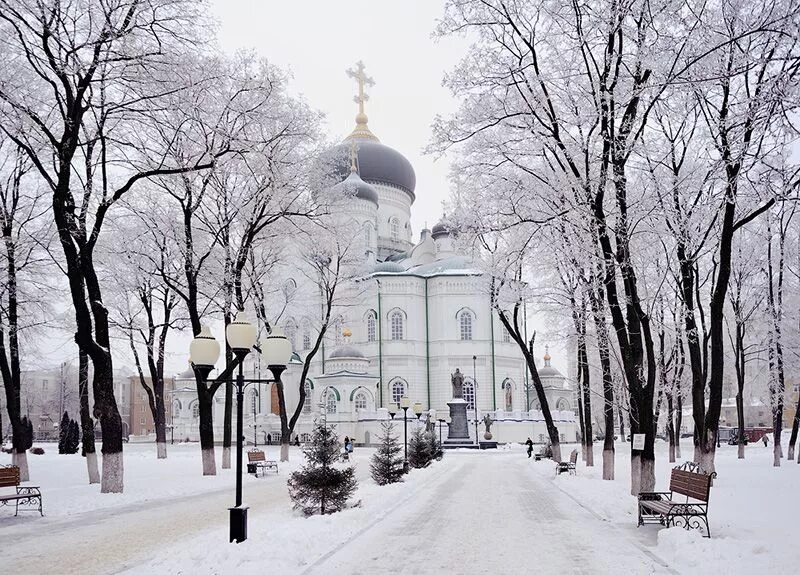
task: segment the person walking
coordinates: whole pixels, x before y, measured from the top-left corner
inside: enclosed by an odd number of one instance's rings
[[[533,443],[530,437],[528,437],[526,442],[525,443],[527,447],[527,452],[528,458],[531,458],[532,453],[533,449]]]
[[[767,447],[769,441],[767,435],[763,435],[765,436],[762,436],[762,441],[765,447]]]

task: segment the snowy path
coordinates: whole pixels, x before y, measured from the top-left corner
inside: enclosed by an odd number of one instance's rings
[[[117,573],[153,556],[158,549],[173,544],[180,539],[201,533],[213,526],[227,523],[228,513],[227,508],[233,504],[233,485],[219,490],[176,498],[168,501],[158,500],[108,509],[99,509],[61,519],[40,518],[38,514],[18,518],[20,522],[6,522],[0,529],[0,540],[3,548],[0,571],[4,573],[23,573],[96,574]],[[245,478],[244,489],[246,503],[262,510],[272,509],[279,505],[288,505],[289,500],[285,488],[275,489],[277,483],[284,487],[286,477],[278,475],[256,480]]]
[[[538,477],[530,468],[531,462],[517,454],[450,454],[452,467],[416,497],[400,504],[385,518],[379,518],[310,566],[304,573],[390,574],[415,573],[481,573],[485,572],[522,573],[536,572],[587,573],[666,573],[671,572],[638,542],[628,526],[613,526],[583,507],[548,480]],[[564,487],[568,489],[568,478],[564,477]]]

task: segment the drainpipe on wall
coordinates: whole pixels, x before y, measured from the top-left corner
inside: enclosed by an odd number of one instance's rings
[[[493,308],[490,306],[490,318],[491,340],[491,358],[492,380],[492,390],[493,410],[496,410],[496,374],[495,363],[494,318]]]
[[[429,337],[429,313],[428,290],[428,278],[426,277],[424,281],[425,291],[424,289],[425,305],[425,314],[426,358],[426,369],[427,377],[426,375],[427,387],[427,409],[431,410],[431,395],[430,360]]]
[[[325,337],[323,336],[321,343],[321,374],[325,375]],[[320,282],[320,302],[321,320],[325,321],[324,320],[325,315],[324,310],[324,300],[322,286]]]
[[[377,287],[378,288],[377,293],[378,336],[379,356],[379,389],[380,407],[384,407],[383,396],[383,381],[382,358],[382,322],[381,299],[381,286],[380,281],[376,279]]]

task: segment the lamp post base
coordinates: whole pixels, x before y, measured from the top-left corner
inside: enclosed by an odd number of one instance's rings
[[[247,517],[248,507],[229,507],[230,515],[230,542],[235,542],[239,543],[245,541],[247,538]]]

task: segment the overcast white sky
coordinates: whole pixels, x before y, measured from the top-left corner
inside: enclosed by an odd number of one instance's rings
[[[287,1],[265,0],[212,0],[214,15],[218,21],[221,46],[227,53],[248,47],[293,74],[292,90],[304,96],[310,105],[326,114],[328,133],[338,140],[347,136],[354,126],[356,84],[345,72],[361,59],[376,85],[369,90],[370,99],[366,107],[370,128],[381,141],[403,153],[414,166],[417,176],[416,201],[412,209],[412,225],[416,237],[424,225],[433,226],[442,214],[442,201],[448,197],[448,161],[421,154],[429,140],[431,124],[436,114],[449,114],[457,105],[441,83],[444,73],[451,70],[465,52],[466,41],[458,39],[437,40],[431,37],[437,20],[443,13],[443,0],[405,0],[401,2],[381,0],[303,0]]]
[[[375,80],[366,109],[370,128],[384,143],[403,153],[414,166],[417,177],[416,200],[412,210],[412,223],[416,238],[424,225],[433,226],[442,215],[442,202],[449,196],[448,159],[423,155],[422,148],[429,142],[434,116],[453,112],[458,104],[441,84],[445,73],[451,70],[466,52],[467,41],[459,38],[433,39],[432,33],[443,12],[444,0],[405,0],[401,2],[384,0],[211,0],[213,16],[219,23],[218,35],[221,48],[227,52],[250,48],[292,74],[291,91],[303,96],[311,106],[326,114],[328,135],[337,140],[343,139],[354,128],[357,105],[352,101],[358,87],[345,71],[361,59],[365,63],[367,74]],[[185,370],[190,335],[175,333],[171,338],[167,353],[167,373]],[[52,365],[56,358],[77,362],[72,337],[65,337],[61,344],[49,349],[46,364]],[[128,356],[124,340],[116,339],[117,367],[131,366],[131,358],[120,361],[119,353]],[[564,370],[563,356],[553,362]]]

